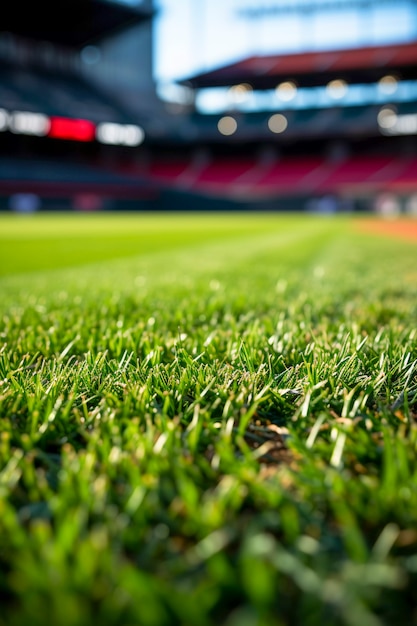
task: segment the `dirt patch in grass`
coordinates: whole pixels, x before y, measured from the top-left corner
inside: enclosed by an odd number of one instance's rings
[[[417,242],[417,220],[396,219],[392,220],[374,218],[356,223],[360,230],[378,235],[382,235],[411,240]]]

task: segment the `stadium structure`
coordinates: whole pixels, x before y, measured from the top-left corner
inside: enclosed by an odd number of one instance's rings
[[[208,71],[197,73],[177,82],[183,96],[179,102],[167,102],[158,95],[152,70],[154,8],[151,0],[128,4],[107,0],[64,0],[51,15],[50,3],[38,2],[32,9],[17,1],[0,28],[0,206],[2,210],[65,209],[89,210],[104,209],[241,209],[338,211],[368,210],[417,212],[417,100],[412,89],[398,97],[398,86],[411,84],[417,80],[417,41],[297,53],[247,57]],[[225,91],[224,109],[207,114],[197,107],[198,94],[212,88]],[[331,95],[332,104],[321,104],[320,98],[298,109],[291,102],[297,90],[321,90]],[[365,86],[376,96],[363,103],[345,103],[345,91],[357,85]],[[255,96],[262,100],[268,105],[255,107],[250,105]]]

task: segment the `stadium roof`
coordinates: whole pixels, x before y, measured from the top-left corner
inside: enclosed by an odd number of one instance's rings
[[[40,40],[72,47],[80,47],[109,35],[124,27],[150,19],[154,12],[148,8],[137,8],[109,0],[61,0],[54,2],[47,0],[39,0],[31,2],[24,0],[15,0],[7,5],[7,11],[3,12],[0,24],[0,32],[7,32],[32,39]]]
[[[269,89],[284,81],[294,81],[301,87],[321,86],[333,79],[343,79],[351,83],[373,83],[388,73],[397,75],[402,79],[417,79],[417,42],[410,43],[349,49],[266,56],[253,56],[219,68],[192,76],[179,82],[195,88],[230,86],[242,83],[249,83],[254,89]]]

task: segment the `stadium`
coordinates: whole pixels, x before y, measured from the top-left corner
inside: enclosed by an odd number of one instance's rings
[[[413,3],[402,2],[397,20],[392,20],[390,2],[368,8],[369,34],[366,45],[352,47],[361,34],[354,31],[342,48],[324,39],[320,50],[314,33],[299,42],[295,52],[246,56],[213,68],[181,77],[181,65],[170,83],[155,75],[155,19],[163,20],[152,3],[80,2],[64,4],[62,11],[69,16],[64,29],[59,14],[41,2],[29,10],[17,3],[2,26],[1,49],[0,135],[2,160],[0,190],[3,210],[15,204],[14,194],[37,194],[39,208],[70,208],[86,207],[164,209],[179,206],[195,206],[196,200],[208,208],[306,209],[317,203],[334,210],[372,210],[393,199],[401,212],[415,212],[417,163],[415,151],[417,46],[415,42]],[[361,3],[342,3],[330,9],[313,8],[309,14],[303,5],[297,10],[284,3],[258,10],[244,3],[240,11],[232,6],[237,21],[248,22],[254,32],[270,19],[290,25],[319,19],[320,11],[334,14],[336,29],[346,13],[348,19],[360,10]],[[197,12],[189,6],[191,30],[205,32]],[[174,45],[181,31],[172,33],[166,49]],[[392,32],[384,35],[391,18]]]
[[[0,626],[239,626],[417,626],[417,269],[417,5],[415,0],[72,0],[28,3],[17,0],[2,15],[0,31]]]

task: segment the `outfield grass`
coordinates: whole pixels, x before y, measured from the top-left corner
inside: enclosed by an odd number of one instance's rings
[[[352,218],[272,215],[48,215],[0,217],[0,626],[172,626],[411,626],[417,623],[417,243],[361,232]]]

